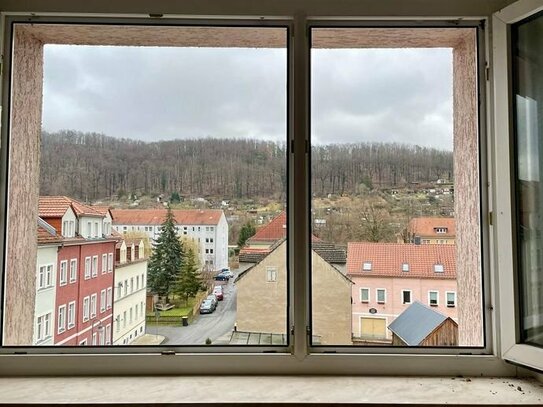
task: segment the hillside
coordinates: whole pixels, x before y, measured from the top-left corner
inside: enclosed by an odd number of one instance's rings
[[[223,199],[264,197],[284,200],[286,176],[286,149],[284,143],[235,139],[187,139],[146,143],[141,141],[113,138],[102,134],[63,131],[55,133],[42,132],[40,193],[46,195],[68,195],[77,199],[88,200],[102,199],[132,193],[148,195],[177,192],[182,196],[216,197]],[[428,183],[441,178],[452,180],[452,153],[415,146],[386,143],[357,143],[359,144],[317,146],[312,149],[312,165],[313,193],[318,196],[330,194],[357,194],[361,188],[381,188],[406,186],[411,183]]]

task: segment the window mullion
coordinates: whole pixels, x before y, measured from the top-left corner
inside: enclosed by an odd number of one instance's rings
[[[291,74],[292,80],[291,87],[292,113],[291,121],[292,127],[289,159],[290,169],[289,227],[289,258],[291,289],[289,293],[291,309],[291,318],[290,323],[292,347],[294,355],[299,359],[303,359],[308,353],[307,327],[309,326],[309,297],[308,224],[309,195],[308,191],[309,181],[308,159],[309,131],[309,41],[307,33],[307,20],[305,15],[296,15],[294,22],[293,35],[291,39],[292,59]]]

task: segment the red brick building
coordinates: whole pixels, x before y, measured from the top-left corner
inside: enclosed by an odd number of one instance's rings
[[[102,212],[65,196],[56,196],[52,197],[39,197],[39,216],[56,229],[58,235],[62,236],[62,245],[59,249],[56,282],[54,344],[67,346],[86,345],[107,345],[112,343],[112,320],[114,269],[114,256],[116,240],[112,235],[110,219]]]

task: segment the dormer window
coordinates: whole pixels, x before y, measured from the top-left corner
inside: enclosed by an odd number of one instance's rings
[[[448,232],[448,228],[446,227],[438,227],[434,228],[435,233],[442,234],[444,234]]]
[[[444,272],[444,268],[443,264],[439,264],[439,263],[434,265],[434,272],[438,273],[442,273]]]
[[[401,268],[402,270],[402,272],[409,272],[409,264],[407,263],[403,263]]]
[[[371,271],[372,269],[372,263],[370,262],[364,262],[363,265],[362,270],[365,271]]]

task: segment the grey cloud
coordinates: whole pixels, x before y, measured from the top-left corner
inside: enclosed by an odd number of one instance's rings
[[[102,132],[108,135],[146,140],[204,137],[247,137],[284,141],[286,132],[286,50],[270,49],[235,49],[51,46],[45,48],[44,128],[49,131],[69,128],[84,131]],[[409,50],[312,50],[312,135],[314,142],[396,141],[452,149],[452,56],[450,50],[437,49]]]

